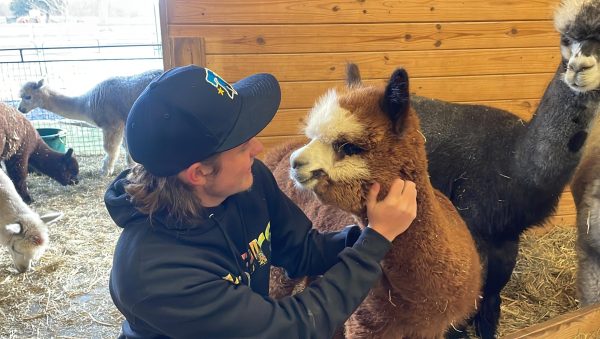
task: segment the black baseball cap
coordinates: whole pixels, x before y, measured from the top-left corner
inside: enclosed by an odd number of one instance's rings
[[[126,124],[126,138],[128,149],[133,160],[143,165],[147,171],[156,176],[162,177],[174,175],[196,162],[202,161],[215,154],[231,149],[244,143],[259,133],[272,119],[280,105],[281,93],[279,83],[273,75],[264,73],[247,77],[231,85],[214,72],[206,68],[190,65],[171,69],[152,81],[140,95],[131,108]]]

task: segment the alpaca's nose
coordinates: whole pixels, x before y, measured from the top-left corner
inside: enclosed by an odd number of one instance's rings
[[[29,263],[23,264],[19,264],[15,263],[15,267],[19,273],[24,273],[28,271],[30,267],[30,265]]]
[[[594,64],[591,59],[583,59],[585,60],[574,59],[568,63],[568,69],[576,73],[585,71],[593,67],[595,65]]]
[[[291,168],[296,169],[305,165],[306,165],[306,161],[304,161],[301,159],[300,159],[298,151],[294,151],[290,156],[290,164]]]

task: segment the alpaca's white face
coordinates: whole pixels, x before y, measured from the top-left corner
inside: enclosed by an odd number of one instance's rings
[[[21,101],[19,105],[18,110],[22,113],[27,113],[35,108],[43,106],[43,81],[41,80],[38,82],[29,82],[24,85],[21,89],[20,93]]]
[[[561,43],[561,52],[564,58],[568,61],[567,65],[567,69],[564,75],[564,81],[570,88],[577,92],[586,92],[600,89],[600,42],[593,40],[575,41],[563,35]]]
[[[597,0],[562,0],[554,15],[554,24],[556,29],[561,35],[561,53],[563,58],[567,63],[567,69],[564,74],[564,82],[575,92],[582,93],[600,89],[600,23],[598,19],[600,8]]]
[[[334,191],[343,189],[354,192],[359,199],[363,182],[372,178],[366,160],[360,155],[366,150],[360,146],[360,140],[364,138],[365,126],[359,122],[353,114],[339,105],[337,92],[331,90],[323,96],[310,112],[307,122],[305,133],[311,140],[308,144],[292,153],[290,161],[291,165],[290,175],[297,186],[314,191],[325,203],[335,203],[339,205],[340,201],[333,201]],[[352,202],[356,205],[357,201]]]
[[[23,214],[19,217],[19,221],[14,223],[3,226],[0,236],[3,244],[8,248],[16,268],[21,273],[26,272],[31,266],[32,262],[39,259],[43,254],[47,248],[49,243],[48,229],[47,225],[51,225],[61,219],[64,213],[59,212],[53,212],[40,216],[34,213]]]
[[[9,232],[9,237],[7,245],[15,266],[20,273],[26,272],[31,266],[32,261],[39,259],[46,249],[47,248],[48,238],[47,230],[43,229],[29,230],[18,223],[5,226],[5,232]]]

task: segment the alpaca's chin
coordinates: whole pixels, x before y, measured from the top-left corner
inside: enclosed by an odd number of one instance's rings
[[[597,65],[592,72],[587,72],[582,74],[578,74],[571,71],[567,71],[564,75],[563,81],[574,91],[578,93],[585,93],[596,90],[600,88],[600,76],[597,76]]]
[[[319,200],[324,204],[334,206],[344,211],[361,218],[366,215],[365,210],[364,203],[361,203],[360,198],[358,195],[345,191],[336,190],[335,187],[322,181],[321,181],[314,187],[313,191]]]
[[[318,181],[317,179],[309,174],[305,175],[301,173],[298,171],[292,169],[291,171],[290,169],[290,177],[292,180],[294,184],[294,186],[300,189],[313,191],[315,186],[317,185]]]

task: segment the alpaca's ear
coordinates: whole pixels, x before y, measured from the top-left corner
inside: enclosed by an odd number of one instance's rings
[[[43,77],[42,79],[40,79],[34,87],[34,89],[38,89],[44,86],[45,80]]]
[[[69,148],[66,153],[65,152],[64,158],[67,159],[71,158],[73,153],[73,149],[71,148]]]
[[[353,63],[348,63],[346,67],[346,83],[349,88],[356,87],[360,86],[362,84],[361,77],[359,69],[357,65]]]
[[[399,134],[402,129],[404,120],[409,109],[409,97],[410,99],[408,76],[407,72],[403,69],[397,69],[392,75],[386,88],[382,106],[383,111],[387,113],[394,126],[394,131]]]
[[[14,234],[12,235],[20,234],[22,231],[21,225],[17,223],[12,223],[14,224],[9,224],[5,226],[6,232],[7,230],[9,234]]]

